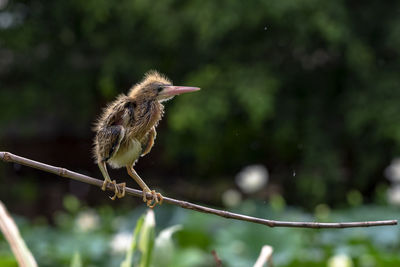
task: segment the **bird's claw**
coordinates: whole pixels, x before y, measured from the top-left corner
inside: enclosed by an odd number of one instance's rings
[[[117,184],[115,179],[111,182],[114,186],[114,195],[109,199],[114,200],[118,197],[119,198],[121,198],[125,196],[125,193],[126,183],[121,183]],[[109,183],[106,179],[103,183],[102,188],[100,188],[104,191],[106,190],[107,186],[110,182]]]
[[[120,190],[122,191],[118,196],[118,198],[123,198],[125,196],[126,188],[126,184],[124,181],[123,183],[119,183],[118,186],[119,186],[123,189]]]
[[[114,179],[112,182],[114,185],[115,189],[113,197],[110,197],[111,200],[115,200],[117,197],[120,198],[124,197],[125,195],[126,182],[122,183],[116,184],[116,182]]]
[[[155,192],[155,190],[145,190],[147,189],[143,190],[143,200],[149,208],[154,208],[157,204],[161,205],[163,201],[163,196],[159,193]],[[151,199],[147,199],[147,193],[151,193],[152,194],[152,198]]]
[[[104,192],[105,191],[108,183],[110,183],[106,180],[105,179],[101,188]]]

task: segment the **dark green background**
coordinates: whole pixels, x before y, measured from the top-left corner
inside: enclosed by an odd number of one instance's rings
[[[176,84],[202,87],[200,92],[181,96],[166,104],[166,114],[158,130],[158,138],[151,154],[142,159],[136,168],[150,185],[161,188],[169,195],[219,204],[221,191],[234,186],[234,176],[244,165],[263,163],[270,171],[270,183],[291,204],[311,209],[320,202],[338,206],[346,203],[346,194],[352,190],[359,190],[367,202],[373,201],[377,190],[385,187],[384,169],[399,152],[400,138],[399,72],[400,32],[399,1],[327,1],[305,0],[275,1],[177,1],[107,1],[103,0],[73,1],[35,1],[11,1],[0,9],[0,149],[101,177],[91,157],[92,124],[102,107],[140,79],[147,70],[156,69],[170,77]],[[69,191],[96,203],[103,200],[100,193],[92,189],[81,194],[56,178],[43,174],[39,190],[37,177],[29,179],[32,170],[1,166],[1,193],[4,199],[13,199],[16,206],[24,196],[34,202],[53,198],[56,210],[64,192]],[[18,207],[26,213],[33,212],[25,202]],[[124,177],[129,177],[123,172],[112,172]]]

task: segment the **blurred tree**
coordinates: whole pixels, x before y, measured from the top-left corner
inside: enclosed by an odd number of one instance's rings
[[[117,3],[103,0],[71,1],[13,1],[1,0],[0,6],[0,134],[4,138],[69,135],[88,138],[91,122],[105,102],[124,92],[149,69],[158,69],[180,83],[201,86],[201,93],[181,97],[168,104],[166,129],[157,141],[163,149],[164,167],[179,169],[181,175],[215,178],[234,174],[246,164],[260,162],[268,165],[273,180],[281,182],[289,202],[312,206],[321,201],[342,202],[350,189],[357,188],[365,194],[371,193],[382,176],[382,169],[399,150],[400,140],[399,69],[400,25],[398,1],[330,1],[305,0],[236,2],[228,1],[170,1],[122,0]]]

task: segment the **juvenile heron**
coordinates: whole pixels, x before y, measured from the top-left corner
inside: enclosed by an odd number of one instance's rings
[[[96,134],[94,141],[94,153],[96,161],[104,177],[104,182],[101,190],[106,189],[108,183],[112,183],[115,188],[115,192],[111,199],[122,198],[125,194],[126,183],[117,184],[115,180],[111,180],[107,170],[106,162],[113,168],[118,168],[125,167],[128,173],[139,185],[143,191],[143,200],[151,208],[158,204],[161,204],[163,199],[162,195],[149,188],[133,168],[139,157],[149,153],[154,144],[156,136],[156,128],[164,113],[164,107],[162,102],[170,99],[179,94],[201,90],[197,87],[193,87],[173,86],[171,81],[163,75],[155,71],[146,72],[144,79],[140,82],[132,87],[127,95],[123,94],[119,95],[116,100],[109,104],[104,110],[94,127]],[[152,198],[148,199],[146,193],[152,193]]]

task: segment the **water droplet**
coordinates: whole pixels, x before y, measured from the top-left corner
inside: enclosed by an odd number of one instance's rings
[[[297,176],[296,175],[296,171],[293,171],[293,177]]]
[[[268,28],[266,25],[264,28],[265,32]]]

